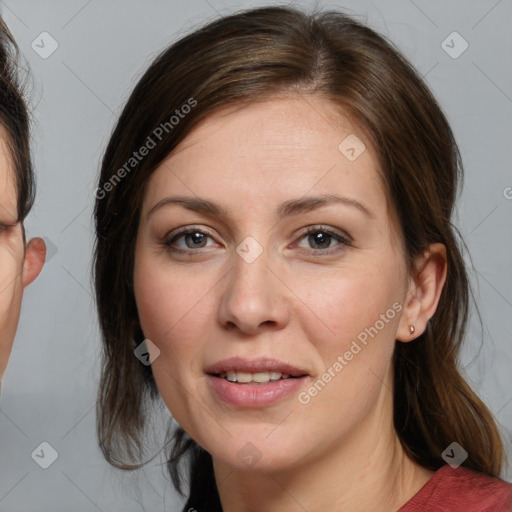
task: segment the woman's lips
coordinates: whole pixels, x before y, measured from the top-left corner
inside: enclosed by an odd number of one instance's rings
[[[230,371],[235,371],[255,373],[259,372],[272,371],[278,372],[296,377],[304,376],[308,372],[283,361],[276,359],[267,357],[263,357],[252,359],[237,356],[229,358],[225,359],[208,366],[204,369],[205,373],[212,375]]]
[[[249,408],[260,408],[274,404],[296,392],[304,383],[307,378],[306,374],[299,377],[275,380],[267,383],[241,383],[231,382],[223,378],[216,375],[207,375],[208,384],[215,394],[224,401],[235,406]]]

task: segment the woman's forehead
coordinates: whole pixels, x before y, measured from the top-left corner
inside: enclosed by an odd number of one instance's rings
[[[234,130],[238,136],[237,142],[246,137],[251,143],[257,142],[270,148],[278,149],[289,144],[298,149],[299,145],[305,141],[305,137],[313,139],[315,135],[320,139],[317,143],[319,147],[332,144],[332,140],[323,140],[327,131],[331,132],[337,141],[342,133],[357,133],[360,139],[364,139],[367,146],[371,145],[353,114],[338,104],[318,94],[275,95],[250,104],[232,106],[216,110],[199,123],[191,133],[173,150],[173,154],[178,154],[188,148],[208,138]]]
[[[298,98],[272,100],[228,113],[213,114],[197,127],[157,169],[151,179],[154,193],[158,195],[163,189],[172,187],[197,189],[214,188],[220,191],[223,187],[227,195],[233,192],[235,187],[241,192],[245,191],[254,193],[271,191],[280,186],[302,196],[312,189],[326,193],[337,187],[352,189],[362,195],[373,195],[368,188],[377,187],[376,193],[382,193],[378,176],[378,164],[375,152],[365,136],[349,119],[338,112],[334,116],[331,102],[321,98],[310,97],[305,100]]]

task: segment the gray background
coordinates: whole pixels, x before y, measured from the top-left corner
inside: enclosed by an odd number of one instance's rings
[[[179,502],[157,457],[144,470],[128,473],[113,469],[104,461],[96,443],[94,408],[98,375],[98,332],[90,279],[93,192],[101,155],[118,113],[143,70],[160,49],[203,22],[239,9],[271,2],[215,0],[141,1],[60,0],[48,1],[9,0],[1,3],[3,14],[33,72],[32,102],[37,123],[33,135],[38,184],[37,203],[27,222],[29,236],[42,235],[49,239],[50,258],[38,280],[27,289],[18,333],[2,389],[0,405],[0,511],[102,511],[179,510]],[[459,207],[458,222],[473,259],[472,277],[483,319],[483,332],[474,318],[461,362],[469,379],[501,424],[509,453],[512,442],[511,332],[512,328],[512,188],[512,28],[512,0],[462,1],[389,0],[377,1],[319,2],[321,6],[338,7],[361,19],[396,42],[424,76],[448,116],[461,148],[467,176]],[[58,459],[45,471],[32,460],[31,453],[44,440],[58,452]],[[455,30],[469,43],[468,49],[457,58],[450,57],[440,44]],[[30,45],[45,30],[60,46],[48,59],[42,59]],[[503,477],[512,480],[512,466]]]

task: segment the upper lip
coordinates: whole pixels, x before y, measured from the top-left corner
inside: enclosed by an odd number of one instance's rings
[[[205,368],[205,372],[211,375],[218,374],[222,372],[235,371],[245,372],[249,373],[268,372],[272,371],[290,375],[291,376],[298,377],[309,374],[308,372],[276,359],[270,358],[247,359],[237,356],[219,361]]]

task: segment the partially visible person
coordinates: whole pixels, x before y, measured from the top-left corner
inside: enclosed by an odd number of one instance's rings
[[[29,136],[29,116],[20,79],[17,62],[19,55],[19,50],[4,21],[0,17],[0,388],[14,340],[20,314],[23,291],[40,273],[46,257],[46,247],[43,238],[35,238],[27,243],[23,223],[34,202],[35,186],[30,153]]]

